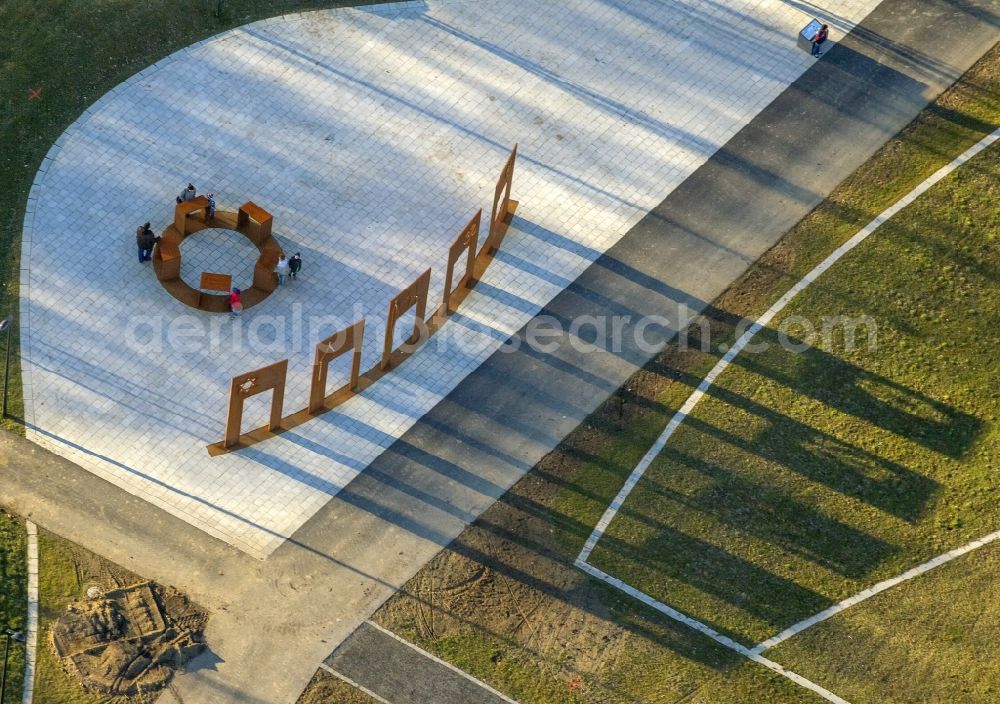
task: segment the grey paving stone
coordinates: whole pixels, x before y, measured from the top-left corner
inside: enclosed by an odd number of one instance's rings
[[[259,558],[268,555],[706,160],[815,61],[793,45],[795,34],[809,19],[797,3],[755,0],[728,5],[702,0],[678,2],[465,2],[443,0],[400,7],[321,11],[277,18],[214,37],[144,70],[95,103],[58,141],[36,177],[26,228],[23,344],[29,438]],[[440,299],[445,249],[476,208],[489,209],[498,172],[515,141],[521,147],[513,194],[522,204],[499,258],[446,331],[397,371],[339,410],[247,451],[211,460],[204,446],[222,437],[229,379],[234,375],[288,357],[287,412],[306,406],[313,342],[364,315],[370,321],[364,351],[366,369],[379,358],[386,302],[428,266],[434,269],[431,298]],[[147,266],[138,265],[132,238],[136,225],[149,220],[160,231],[171,222],[174,195],[189,181],[217,193],[222,210],[252,200],[275,213],[275,233],[287,251],[304,253],[303,276],[233,322],[187,309],[163,291]],[[877,4],[876,0],[816,3],[828,9],[838,37]],[[208,330],[196,350],[184,351],[169,334],[190,323]],[[244,427],[263,424],[266,405],[250,403]],[[216,269],[241,267],[218,254]],[[277,325],[277,345],[259,332]],[[719,32],[739,39],[735,47],[722,42]]]

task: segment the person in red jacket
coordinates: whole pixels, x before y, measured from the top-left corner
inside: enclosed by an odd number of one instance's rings
[[[240,289],[233,287],[229,297],[229,303],[231,311],[231,317],[234,318],[238,317],[242,310],[241,294]]]
[[[829,31],[827,24],[822,24],[822,26],[813,38],[811,52],[814,57],[819,57],[821,54],[821,46],[828,38]]]

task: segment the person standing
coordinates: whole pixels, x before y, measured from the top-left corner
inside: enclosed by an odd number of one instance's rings
[[[189,183],[176,199],[177,204],[188,201],[193,200],[196,196],[196,190],[193,184]]]
[[[286,282],[286,278],[289,272],[289,262],[283,254],[280,256],[275,269],[278,276],[279,284],[283,286]]]
[[[290,278],[294,280],[297,276],[297,274],[301,269],[302,265],[302,261],[300,253],[295,253],[289,261]]]
[[[827,24],[822,24],[821,27],[813,38],[811,52],[812,56],[817,57],[821,56],[821,48],[828,38],[829,30]]]
[[[216,202],[214,193],[207,193],[208,204],[206,209],[206,213],[205,220],[206,224],[210,223],[214,218],[216,211]]]
[[[235,318],[239,316],[242,311],[241,293],[240,289],[233,287],[229,296],[229,304],[231,312],[231,318]]]
[[[149,221],[137,228],[136,235],[139,262],[143,263],[151,260],[151,253],[156,240],[155,236],[151,229]]]

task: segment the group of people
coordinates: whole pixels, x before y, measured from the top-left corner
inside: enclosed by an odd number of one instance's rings
[[[279,285],[285,285],[286,281],[295,279],[302,266],[302,261],[300,253],[297,253],[288,259],[282,254],[279,258],[275,270],[278,276]]]
[[[138,226],[136,232],[136,242],[138,250],[138,259],[139,263],[151,261],[152,251],[161,238],[152,231],[150,221]],[[194,184],[189,183],[175,200],[178,204],[192,200],[198,196]],[[215,194],[210,192],[207,196],[209,200],[206,215],[206,222],[210,222],[214,217],[216,210]]]
[[[302,259],[300,253],[296,253],[290,259],[281,254],[275,268],[275,271],[278,277],[279,285],[285,285],[286,281],[296,279],[302,267]],[[243,308],[241,291],[239,288],[233,287],[229,295],[229,305],[231,313],[231,317],[235,318],[239,316]]]
[[[151,228],[151,223],[147,222],[136,229],[136,239],[138,250],[138,258],[140,263],[151,261],[152,251],[161,238],[155,235]],[[285,285],[289,279],[295,280],[302,267],[301,253],[295,253],[290,259],[281,254],[276,266],[275,271],[278,277],[279,285]],[[243,311],[241,289],[233,287],[228,297],[231,317],[236,317]],[[189,201],[197,197],[197,190],[193,184],[189,183],[176,198],[176,204]],[[214,192],[206,195],[208,202],[205,222],[210,223],[216,214],[216,201]]]
[[[210,223],[214,218],[217,206],[214,192],[211,192],[205,195],[209,202],[206,209],[205,223]],[[177,204],[193,200],[197,197],[197,192],[195,186],[189,183],[176,199]]]

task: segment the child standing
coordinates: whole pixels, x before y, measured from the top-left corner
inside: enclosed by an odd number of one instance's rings
[[[239,288],[233,287],[229,297],[229,303],[231,311],[231,318],[237,318],[242,311],[241,293]]]
[[[216,202],[214,193],[207,194],[208,202],[205,219],[206,224],[211,222],[215,216],[216,210]]]
[[[295,253],[289,261],[289,266],[290,276],[292,280],[296,279],[298,273],[301,269],[302,265],[302,261],[300,253]]]

